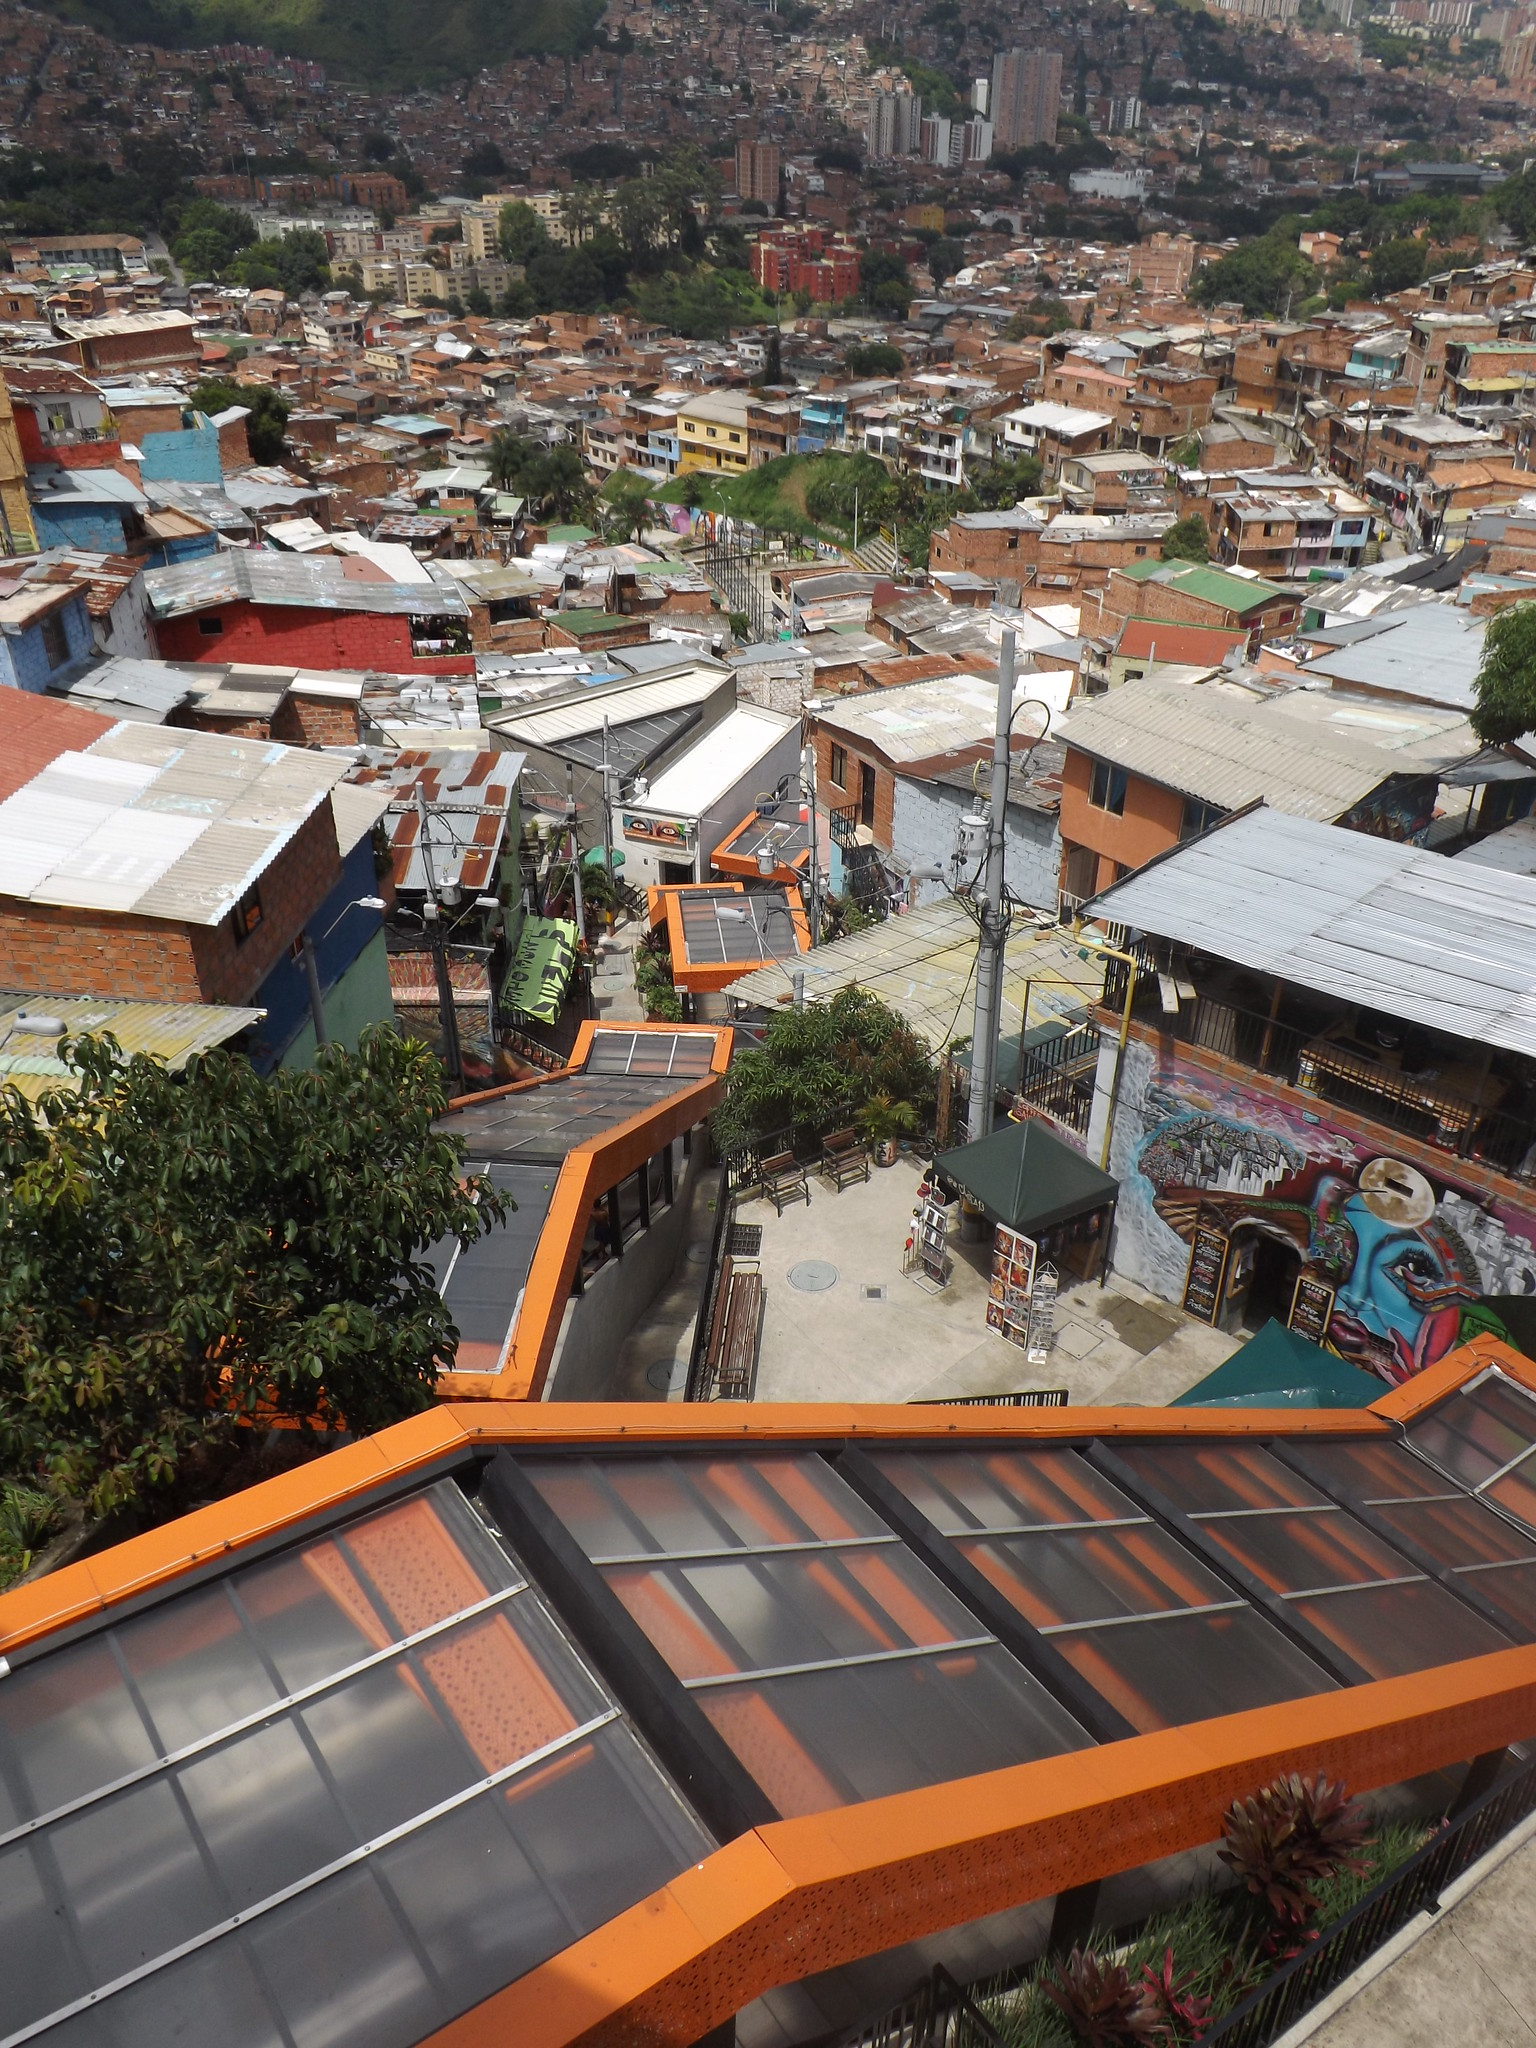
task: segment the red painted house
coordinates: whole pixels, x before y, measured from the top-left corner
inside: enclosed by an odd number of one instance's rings
[[[366,559],[290,555],[254,550],[233,550],[146,574],[145,590],[160,656],[178,662],[248,663],[404,674],[473,675],[469,606],[459,587],[447,578],[395,584]]]

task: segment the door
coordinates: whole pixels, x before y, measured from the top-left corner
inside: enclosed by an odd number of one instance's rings
[[[875,815],[875,794],[876,776],[874,767],[867,763],[860,763],[860,785],[859,818],[861,825],[873,827]]]

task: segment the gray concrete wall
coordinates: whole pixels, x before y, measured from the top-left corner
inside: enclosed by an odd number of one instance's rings
[[[959,818],[963,811],[981,809],[981,800],[944,785],[899,775],[895,783],[892,828],[892,853],[910,866],[947,863],[955,849]],[[1060,836],[1056,817],[1010,804],[1005,821],[1005,876],[1010,889],[1030,906],[1056,910],[1060,858]],[[944,895],[943,884],[919,883],[914,897],[917,903],[936,901]]]
[[[653,1209],[652,1227],[631,1240],[620,1258],[610,1260],[587,1284],[585,1292],[569,1301],[545,1388],[545,1399],[594,1401],[622,1398],[616,1383],[620,1350],[630,1331],[665,1284],[682,1252],[689,1218],[689,1197],[708,1147],[697,1141],[688,1160],[682,1160],[680,1142],[674,1155],[675,1197],[670,1209]],[[698,1267],[701,1287],[706,1268]]]

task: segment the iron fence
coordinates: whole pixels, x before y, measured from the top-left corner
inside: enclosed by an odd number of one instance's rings
[[[1442,1893],[1536,1809],[1536,1766],[1528,1766],[1440,1828],[1426,1845],[1200,2037],[1201,2048],[1267,2048],[1421,1912],[1437,1910]],[[908,1997],[876,2018],[835,2037],[834,2048],[1007,2048],[979,2001],[1016,1991],[1030,1972],[1021,1969],[966,1989],[939,1966]]]
[[[708,1341],[716,1308],[723,1253],[731,1222],[734,1204],[729,1172],[722,1164],[717,1190],[715,1222],[711,1235],[708,1259],[702,1282],[684,1389],[684,1401],[694,1402],[708,1399],[712,1390],[708,1385]]]
[[[754,640],[765,641],[772,637],[773,627],[771,607],[765,595],[761,572],[765,562],[764,552],[751,540],[737,536],[727,540],[710,540],[704,552],[704,570],[725,600],[728,611],[747,616]]]
[[[1099,1047],[1097,1029],[1082,1024],[1030,1048],[1022,1055],[1013,1090],[1018,1099],[1080,1134],[1086,1135],[1091,1120]],[[1006,1087],[1006,1077],[999,1077]]]
[[[1344,1980],[1419,1913],[1438,1910],[1440,1894],[1536,1808],[1536,1769],[1533,1765],[1495,1789],[1438,1832],[1432,1840],[1201,2037],[1204,2048],[1265,2048]]]

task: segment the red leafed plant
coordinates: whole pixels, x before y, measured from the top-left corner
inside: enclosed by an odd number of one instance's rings
[[[1343,1784],[1330,1784],[1325,1776],[1305,1777],[1292,1773],[1277,1778],[1249,1799],[1234,1801],[1223,1817],[1224,1843],[1218,1853],[1252,1895],[1264,1902],[1279,1934],[1302,1931],[1319,1908],[1315,1887],[1340,1874],[1364,1875],[1368,1865],[1360,1852],[1370,1844],[1366,1816],[1351,1802]]]
[[[1056,1961],[1042,1983],[1044,1994],[1059,2010],[1077,2039],[1092,2048],[1129,2048],[1166,2039],[1168,2027],[1154,1977],[1150,1983],[1134,1981],[1125,1965],[1075,1947],[1065,1962]]]
[[[1191,1971],[1179,1972],[1176,1968],[1172,1946],[1165,1948],[1161,1971],[1155,1971],[1150,1963],[1143,1966],[1141,1984],[1151,2002],[1156,2006],[1160,2023],[1157,2030],[1163,2038],[1176,2041],[1199,2041],[1211,2015],[1212,1997],[1194,1991],[1195,1973]]]

